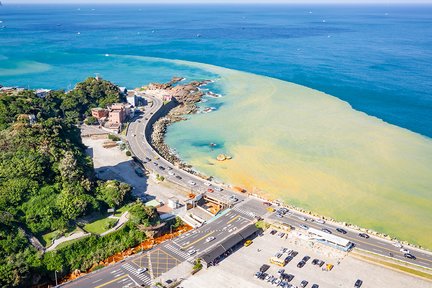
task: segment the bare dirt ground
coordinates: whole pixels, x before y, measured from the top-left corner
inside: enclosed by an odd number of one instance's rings
[[[108,148],[104,148],[103,143],[108,139],[99,137],[83,137],[83,142],[88,148],[87,153],[92,156],[95,170],[97,174],[98,178],[106,180],[118,180],[127,183],[133,187],[133,194],[138,197],[143,198],[155,198],[155,197],[167,203],[168,198],[175,196],[181,200],[187,199],[187,192],[176,189],[168,183],[156,181],[152,176],[139,177],[135,172],[136,165],[130,156],[126,156],[125,151],[121,151],[118,147]]]
[[[363,280],[362,288],[373,287],[387,288],[420,287],[424,288],[431,287],[431,282],[388,269],[371,263],[362,261],[346,254],[330,248],[313,246],[309,243],[294,237],[286,239],[271,235],[266,231],[263,236],[256,238],[251,246],[239,249],[216,266],[200,272],[184,281],[180,286],[187,288],[204,287],[208,288],[225,287],[246,288],[275,287],[267,282],[253,277],[254,273],[258,271],[262,264],[268,264],[272,267],[266,272],[277,277],[277,272],[281,267],[269,263],[269,260],[282,246],[300,252],[293,260],[284,267],[286,272],[295,276],[290,283],[298,287],[302,280],[309,281],[308,288],[317,283],[321,287],[353,287],[357,279]],[[310,264],[315,257],[329,263],[335,264],[331,271],[323,271],[320,267]],[[296,268],[297,263],[306,255],[312,257],[303,268]]]

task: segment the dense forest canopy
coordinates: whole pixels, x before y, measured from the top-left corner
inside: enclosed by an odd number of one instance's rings
[[[122,204],[130,190],[129,185],[115,181],[96,181],[91,158],[85,154],[85,147],[81,141],[79,128],[75,126],[90,114],[90,109],[94,107],[103,107],[123,100],[118,87],[107,81],[93,78],[89,78],[67,93],[63,91],[51,91],[43,98],[38,98],[34,92],[27,90],[14,95],[0,95],[0,287],[27,286],[38,282],[55,270],[66,273],[72,269],[87,268],[101,257],[135,243],[142,236],[132,223],[114,235],[102,238],[92,236],[58,251],[58,253],[40,253],[29,243],[28,234],[39,235],[55,230],[64,231],[74,224],[76,218],[110,207],[117,207]],[[99,258],[90,256],[94,251],[98,251]],[[111,241],[121,241],[115,245],[107,245]],[[68,256],[76,255],[76,261]],[[147,219],[139,222],[148,221],[149,217],[141,215]]]

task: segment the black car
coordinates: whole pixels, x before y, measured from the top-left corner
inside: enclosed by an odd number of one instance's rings
[[[318,259],[313,259],[311,263],[314,265],[317,265],[318,264],[320,260]]]
[[[310,287],[313,288],[319,288],[319,285],[318,284],[314,284]]]
[[[288,256],[285,258],[285,262],[288,263],[293,259],[293,256]]]
[[[343,234],[347,234],[347,231],[341,228],[337,228],[336,231]]]
[[[175,176],[175,177],[180,180],[182,179],[182,177],[178,175]]]
[[[288,274],[286,278],[286,281],[289,282],[293,280],[294,279],[294,275],[290,274]]]
[[[298,268],[302,268],[306,263],[306,262],[302,260],[303,261],[300,261],[297,265]]]
[[[159,166],[159,169],[164,170],[166,169],[162,166]]]
[[[304,280],[300,283],[300,287],[306,287],[308,283],[308,281]]]
[[[302,260],[302,261],[306,262],[311,258],[308,256],[304,256]]]
[[[270,267],[269,265],[265,264],[264,264],[260,267],[260,271],[262,272],[266,272]]]
[[[298,252],[297,251],[293,251],[290,255],[293,257],[297,256],[298,254]]]
[[[370,236],[368,234],[364,233],[359,233],[358,235],[363,238],[368,239]]]
[[[409,253],[405,253],[404,256],[406,258],[415,260],[417,258],[415,256]]]
[[[265,279],[265,276],[266,278],[268,274],[267,273],[263,273],[257,278],[263,280]]]
[[[359,279],[355,282],[354,287],[358,288],[362,286],[363,281]]]
[[[272,235],[274,235],[278,232],[276,230],[272,230],[270,233]]]

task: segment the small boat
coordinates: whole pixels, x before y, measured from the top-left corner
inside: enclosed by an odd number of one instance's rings
[[[78,32],[77,31],[77,35],[80,35],[82,33]]]
[[[106,57],[109,57],[111,55],[109,54],[105,54]]]

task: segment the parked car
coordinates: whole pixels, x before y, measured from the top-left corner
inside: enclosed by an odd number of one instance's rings
[[[313,288],[319,288],[319,285],[318,284],[314,284],[310,287]]]
[[[300,283],[300,287],[304,287],[303,288],[307,286],[308,282],[309,281],[304,280]]]
[[[274,235],[278,232],[276,230],[272,230],[270,233],[272,235]]]
[[[304,256],[302,260],[303,261],[307,262],[310,258],[310,256]]]
[[[354,287],[358,288],[362,286],[363,281],[359,279],[358,278],[354,285]]]
[[[298,268],[302,268],[306,263],[306,262],[302,260],[303,261],[300,261],[297,265]]]
[[[260,267],[260,271],[262,272],[266,272],[270,267],[270,265],[264,264]]]
[[[175,176],[175,177],[180,180],[182,179],[182,177],[178,175]]]

